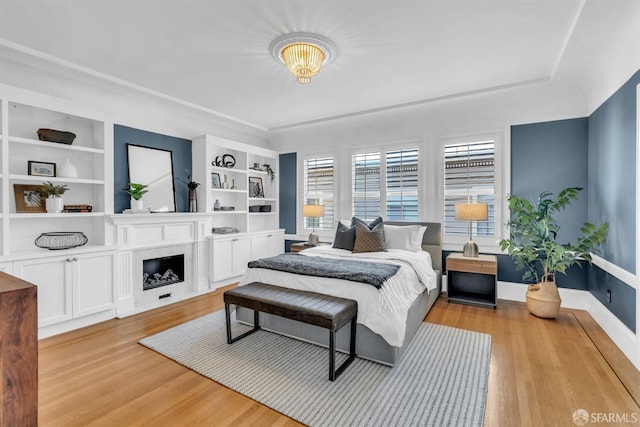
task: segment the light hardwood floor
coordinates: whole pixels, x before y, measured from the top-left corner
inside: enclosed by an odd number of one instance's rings
[[[118,426],[292,426],[298,423],[208,379],[138,344],[140,338],[150,335],[223,307],[221,292],[210,294],[124,319],[110,321],[40,341],[39,350],[39,421],[42,426],[84,426],[93,425]],[[497,310],[450,304],[441,296],[425,321],[491,334],[492,351],[485,426],[573,426],[572,413],[581,407],[591,413],[640,414],[640,374],[621,354],[587,313],[563,309],[557,320],[545,320],[532,317],[521,303],[499,301]]]

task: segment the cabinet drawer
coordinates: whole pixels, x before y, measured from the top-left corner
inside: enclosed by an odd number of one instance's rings
[[[452,258],[447,258],[446,266],[447,270],[493,275],[497,275],[497,263],[495,259],[488,259]]]

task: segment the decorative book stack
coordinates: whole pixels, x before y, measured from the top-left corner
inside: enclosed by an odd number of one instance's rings
[[[87,204],[75,204],[73,205],[64,205],[63,210],[63,212],[67,213],[88,212],[92,212],[92,206]]]

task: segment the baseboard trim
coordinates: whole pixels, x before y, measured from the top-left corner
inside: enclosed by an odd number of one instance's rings
[[[558,288],[562,302],[562,308],[578,309],[587,311],[598,324],[625,355],[633,364],[636,368],[640,370],[640,347],[638,343],[638,337],[610,311],[594,296],[589,292],[585,290],[581,290],[562,288]],[[517,283],[499,281],[497,290],[498,294],[498,299],[523,302],[526,302],[526,285]]]

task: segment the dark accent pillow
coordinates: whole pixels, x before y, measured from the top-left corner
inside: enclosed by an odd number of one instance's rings
[[[353,252],[356,238],[356,229],[354,226],[348,227],[340,222],[339,221],[336,231],[332,248],[344,249]]]
[[[367,226],[369,230],[371,230],[376,226],[381,223],[383,223],[383,219],[380,217],[378,217],[368,224],[363,220],[359,218],[354,216],[352,219],[351,226],[353,227],[357,224],[355,223],[360,223]]]
[[[355,228],[356,230],[356,238],[353,253],[378,252],[386,251],[384,235],[384,224],[381,222],[370,230],[367,225],[361,222],[356,222]]]

